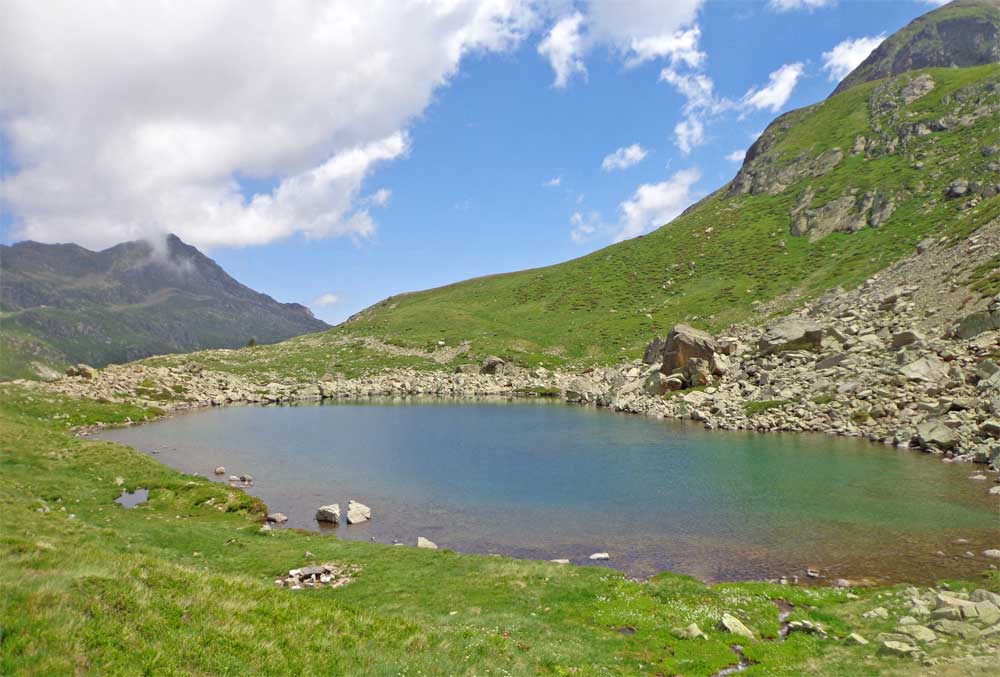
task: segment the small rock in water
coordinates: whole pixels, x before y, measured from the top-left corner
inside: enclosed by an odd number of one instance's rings
[[[274,513],[267,514],[266,520],[271,523],[282,524],[287,522],[288,520],[287,516],[279,512]]]
[[[227,472],[224,466],[217,466],[214,470],[214,474],[217,475],[223,475]]]
[[[228,479],[229,482],[239,482],[240,480],[239,476],[234,475],[230,475]]]
[[[559,559],[551,559],[550,562],[558,564],[569,564],[571,560],[562,558],[557,558]]]
[[[335,503],[323,506],[318,509],[315,515],[315,519],[319,522],[323,522],[333,524],[339,524],[340,518],[340,511],[339,504]]]
[[[418,535],[417,542],[417,547],[420,548],[433,549],[437,549],[438,547],[435,543],[424,537]]]
[[[349,500],[346,518],[348,524],[354,524],[370,520],[371,518],[371,509],[367,506],[353,500]]]
[[[810,568],[807,568],[806,573],[807,576],[811,578],[816,578],[820,577],[820,574],[818,570]]]
[[[588,559],[595,561],[605,561],[610,559],[609,553],[605,552],[598,552],[590,555]]]

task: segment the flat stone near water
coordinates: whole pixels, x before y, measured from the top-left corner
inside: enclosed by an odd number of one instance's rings
[[[438,547],[434,542],[422,536],[418,536],[417,541],[417,547],[427,549],[437,549]]]
[[[339,504],[335,503],[319,507],[315,515],[315,519],[319,522],[334,524],[339,524],[341,512],[340,511]]]
[[[606,561],[610,559],[609,553],[605,552],[598,552],[590,555],[589,559],[593,561]]]

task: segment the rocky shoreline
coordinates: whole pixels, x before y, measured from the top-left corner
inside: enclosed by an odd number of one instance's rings
[[[995,474],[1000,457],[1000,295],[971,302],[961,276],[1000,249],[1000,223],[994,222],[974,236],[955,245],[929,240],[921,243],[916,252],[851,291],[836,290],[800,306],[798,311],[759,326],[734,326],[718,337],[681,324],[650,343],[642,360],[575,371],[526,369],[492,356],[473,364],[461,364],[450,372],[399,369],[354,379],[333,379],[310,383],[258,380],[237,374],[207,370],[190,360],[165,368],[138,362],[95,370],[80,364],[65,377],[49,383],[22,382],[30,386],[78,397],[145,404],[169,412],[236,403],[271,404],[384,397],[511,398],[548,397],[630,413],[700,422],[705,428],[767,432],[813,432],[861,437],[886,445],[917,448],[947,460],[984,463],[983,471]]]

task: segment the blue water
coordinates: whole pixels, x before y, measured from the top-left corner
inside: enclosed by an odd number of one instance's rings
[[[969,481],[973,466],[954,466],[912,451],[897,450],[854,439],[812,435],[711,432],[697,426],[547,403],[436,403],[366,403],[281,407],[226,407],[105,433],[101,436],[157,453],[157,459],[181,470],[210,476],[215,465],[225,465],[228,475],[248,473],[256,479],[250,491],[290,518],[289,527],[319,529],[312,516],[319,505],[356,499],[372,507],[372,522],[329,529],[339,537],[413,543],[419,534],[454,550],[585,561],[592,551],[609,551],[609,565],[642,575],[669,568],[710,580],[771,577],[803,573],[806,567],[820,568],[827,578],[918,579],[974,573],[986,568],[985,560],[962,555],[1000,545],[1000,521],[982,482]]]

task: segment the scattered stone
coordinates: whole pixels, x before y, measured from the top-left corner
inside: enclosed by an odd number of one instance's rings
[[[857,633],[851,632],[845,640],[845,643],[852,645],[867,645],[869,642],[861,635]]]
[[[319,565],[312,565],[298,569],[292,569],[286,574],[275,579],[275,585],[292,590],[307,588],[329,587],[334,588],[342,587],[352,581],[356,574],[360,571],[360,567],[353,565],[345,565],[334,562],[330,562]]]
[[[700,629],[696,623],[693,623],[684,628],[674,628],[674,634],[680,638],[692,640],[695,639],[708,639],[707,635]]]
[[[937,635],[930,629],[924,626],[915,624],[901,625],[896,627],[896,632],[906,635],[919,642],[933,642],[937,639]]]
[[[916,650],[915,646],[899,641],[888,640],[882,642],[877,653],[881,655],[887,655],[903,657],[907,657],[913,654]]]
[[[888,611],[883,607],[878,607],[862,614],[862,618],[873,618],[888,619],[889,615]]]
[[[988,558],[1000,559],[1000,549],[988,549],[983,551],[983,555]]]
[[[761,337],[758,342],[758,348],[765,355],[773,352],[805,349],[819,351],[823,336],[823,329],[816,322],[792,318],[788,318],[771,325]]]
[[[932,623],[930,627],[939,633],[968,640],[979,638],[980,632],[976,627],[967,622],[945,619],[941,619]]]

